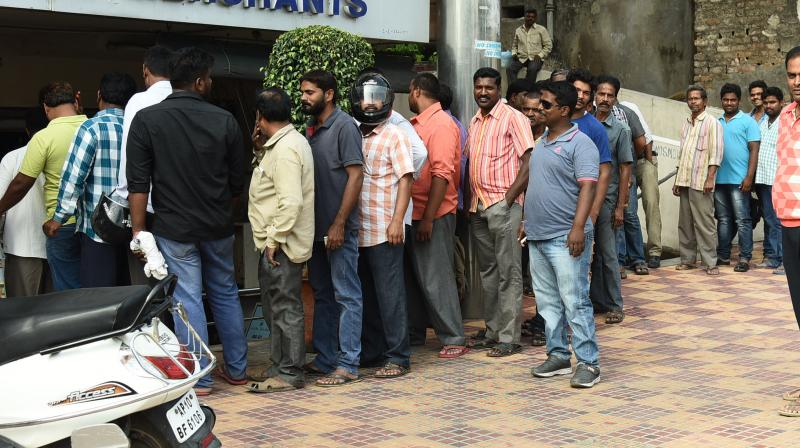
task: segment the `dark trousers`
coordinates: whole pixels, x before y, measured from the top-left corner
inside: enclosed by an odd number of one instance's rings
[[[591,266],[590,298],[597,312],[617,311],[623,311],[623,300],[621,294],[621,284],[615,232],[612,222],[614,205],[604,204],[599,214],[597,224],[594,228],[595,234],[594,255]]]
[[[454,243],[455,215],[450,214],[434,220],[431,241],[421,242],[416,240],[416,230],[420,221],[414,221],[411,231],[408,232],[405,245],[412,269],[410,275],[406,275],[409,315],[409,331],[415,342],[424,341],[428,318],[443,345],[465,345],[465,339],[460,305],[454,271]]]
[[[127,268],[125,246],[97,242],[84,233],[79,232],[80,244],[80,283],[83,288],[120,286],[131,283],[125,274]]]
[[[55,236],[46,238],[46,250],[48,263],[50,267],[53,283],[53,287],[55,291],[59,291],[71,289],[76,289],[81,287],[80,279],[81,253],[81,248],[80,239],[77,233],[75,224],[70,224],[66,225],[62,225],[57,231]]]
[[[383,364],[389,362],[408,368],[410,364],[410,346],[407,328],[407,300],[405,290],[403,270],[403,245],[391,245],[387,242],[375,246],[359,248],[358,270],[364,299],[361,344],[362,348],[361,365]]]
[[[772,201],[772,185],[760,184],[755,184],[754,189],[761,205],[764,224],[764,230],[763,251],[765,259],[781,263],[783,255],[781,233],[782,227],[777,217]]]
[[[292,263],[283,251],[278,251],[275,258],[279,265],[274,266],[267,261],[266,252],[261,255],[259,265],[259,281],[263,311],[271,333],[271,365],[267,373],[268,377],[277,377],[296,387],[303,387],[304,383],[303,365],[305,361],[304,312],[301,293],[303,263]]]
[[[541,70],[543,64],[541,60],[537,61],[531,60],[527,60],[524,64],[518,60],[513,59],[507,69],[508,82],[510,83],[517,79],[519,71],[523,68],[527,68],[526,78],[532,82],[535,82],[539,71]]]
[[[790,294],[798,325],[800,327],[800,227],[783,227],[782,231],[783,249],[784,250],[783,257],[785,273],[787,278]]]

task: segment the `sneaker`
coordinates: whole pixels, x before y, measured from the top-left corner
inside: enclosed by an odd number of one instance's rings
[[[734,270],[736,272],[746,272],[750,269],[749,260],[741,260],[735,265]]]
[[[653,269],[661,268],[660,267],[661,265],[659,256],[651,256],[648,262],[648,268]]]
[[[600,381],[600,370],[598,367],[590,366],[584,363],[578,363],[575,372],[570,381],[571,387],[576,388],[591,388]]]
[[[531,374],[535,377],[543,378],[547,378],[559,375],[566,375],[572,373],[571,364],[571,360],[557,357],[558,356],[549,355],[546,361],[531,370]]]
[[[755,266],[758,268],[775,269],[777,269],[781,264],[781,262],[776,260],[767,259],[762,262],[763,263],[759,263]]]
[[[774,269],[772,273],[776,275],[785,275],[785,272],[783,264],[781,263]]]

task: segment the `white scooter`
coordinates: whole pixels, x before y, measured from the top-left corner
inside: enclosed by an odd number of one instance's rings
[[[67,446],[73,432],[104,423],[115,423],[125,433],[132,447],[162,448],[167,447],[218,448],[221,444],[212,432],[215,420],[213,411],[199,402],[191,387],[215,366],[214,355],[190,325],[180,304],[174,304],[171,297],[178,278],[171,274],[152,289],[144,286],[80,289],[24,298],[0,300],[0,448]],[[183,346],[158,316],[170,308],[190,330],[190,343]],[[208,362],[203,368],[200,361],[204,356]]]

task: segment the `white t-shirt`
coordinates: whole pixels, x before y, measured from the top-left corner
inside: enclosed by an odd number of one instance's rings
[[[131,125],[136,113],[145,108],[159,103],[173,92],[172,86],[169,81],[159,81],[149,87],[146,91],[138,93],[131,98],[125,107],[123,125],[122,145],[121,149],[118,182],[115,193],[115,196],[128,200],[128,188],[126,172],[127,150],[127,141]],[[150,197],[148,197],[147,212],[153,213]]]
[[[19,203],[7,211],[3,236],[5,253],[21,257],[46,259],[46,237],[42,229],[42,225],[46,220],[46,214],[43,189],[44,179],[41,174],[32,187]],[[9,152],[0,162],[0,198],[4,195],[13,179],[17,174],[24,158],[27,146]]]

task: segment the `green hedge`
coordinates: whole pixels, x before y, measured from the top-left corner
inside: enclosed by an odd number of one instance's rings
[[[260,69],[265,74],[264,87],[279,87],[285,90],[291,97],[293,105],[292,120],[294,125],[300,129],[304,128],[306,119],[300,109],[299,79],[310,70],[319,69],[333,72],[337,80],[340,98],[338,103],[343,110],[350,112],[349,92],[357,74],[363,69],[374,65],[374,53],[372,47],[365,39],[329,26],[313,25],[283,33],[277,40],[270,55],[267,66]]]

